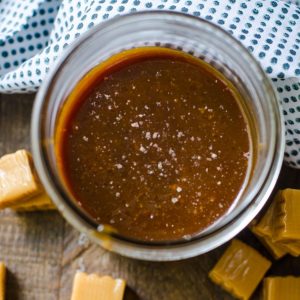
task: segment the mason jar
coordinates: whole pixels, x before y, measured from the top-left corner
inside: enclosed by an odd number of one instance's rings
[[[34,162],[39,176],[47,192],[61,213],[74,227],[104,248],[132,258],[155,261],[165,261],[185,259],[207,252],[230,240],[251,222],[267,201],[277,180],[282,165],[284,148],[284,136],[283,123],[278,99],[270,81],[254,57],[236,40],[228,33],[216,26],[202,19],[180,13],[156,11],[148,11],[116,17],[97,26],[85,33],[72,44],[59,59],[40,88],[35,101],[32,119],[32,145]],[[58,161],[55,151],[55,137],[56,127],[60,112],[70,93],[85,74],[111,56],[124,50],[144,46],[166,47],[189,53],[206,61],[226,76],[240,93],[248,121],[252,126],[252,136],[254,147],[249,163],[248,173],[240,192],[229,210],[207,229],[190,238],[169,242],[146,242],[133,240],[117,233],[105,230],[105,226],[98,226],[79,206],[64,183],[58,168]]]

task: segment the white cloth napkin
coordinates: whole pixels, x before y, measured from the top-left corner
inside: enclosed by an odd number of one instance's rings
[[[37,90],[54,62],[69,44],[84,32],[95,25],[120,14],[150,9],[179,11],[206,19],[216,24],[231,33],[236,39],[240,40],[262,65],[268,75],[272,78],[280,96],[286,125],[286,146],[285,159],[286,163],[293,167],[300,168],[300,1],[260,0],[127,0],[24,0],[20,1],[10,0],[0,0],[0,92],[4,93],[19,92],[28,92]]]

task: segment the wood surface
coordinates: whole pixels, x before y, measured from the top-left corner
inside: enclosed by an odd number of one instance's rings
[[[0,212],[0,261],[4,261],[8,268],[7,289],[7,300],[70,300],[73,277],[77,269],[105,274],[126,279],[129,287],[126,292],[126,299],[165,300],[185,300],[232,299],[229,295],[210,282],[207,274],[224,250],[226,245],[207,254],[195,258],[177,262],[165,263],[144,262],[126,258],[106,251],[84,239],[76,230],[72,229],[57,212],[48,212],[14,213],[10,211]],[[30,119],[34,95],[0,95],[0,155],[24,148],[30,150]],[[291,274],[300,276],[300,258],[293,258],[288,256],[274,263],[268,274],[286,275]],[[278,187],[300,187],[300,171],[283,167],[279,182]],[[247,229],[238,236],[243,240],[257,249],[267,257],[271,258],[267,251]],[[258,288],[253,299],[259,299],[260,288]]]

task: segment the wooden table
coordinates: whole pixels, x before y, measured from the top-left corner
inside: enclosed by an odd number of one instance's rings
[[[207,276],[208,271],[212,268],[227,245],[209,253],[189,260],[167,263],[155,263],[139,261],[123,257],[106,251],[95,245],[89,243],[56,212],[50,212],[14,213],[10,211],[0,212],[0,260],[4,261],[8,267],[7,290],[7,300],[66,300],[70,299],[73,277],[77,269],[120,277],[127,280],[129,288],[126,293],[126,299],[181,300],[232,299],[229,295],[210,282]],[[30,118],[34,95],[0,95],[0,155],[22,148],[30,149]],[[285,275],[292,274],[300,276],[300,258],[293,258],[288,256],[273,264],[268,274],[274,274]],[[300,187],[300,171],[283,167],[277,187]],[[238,236],[243,240],[256,248],[267,257],[271,258],[267,251],[247,229]],[[259,287],[252,299],[259,299]]]

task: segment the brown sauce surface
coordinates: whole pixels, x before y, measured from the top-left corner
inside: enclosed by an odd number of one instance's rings
[[[57,149],[61,164],[61,171],[69,189],[81,207],[99,224],[108,224],[115,228],[120,234],[137,239],[151,241],[174,240],[195,234],[209,226],[227,211],[240,191],[246,175],[250,150],[250,140],[247,124],[238,102],[238,95],[234,88],[222,75],[202,61],[176,51],[149,47],[128,51],[97,67],[80,82],[62,110],[57,132],[58,140]]]

